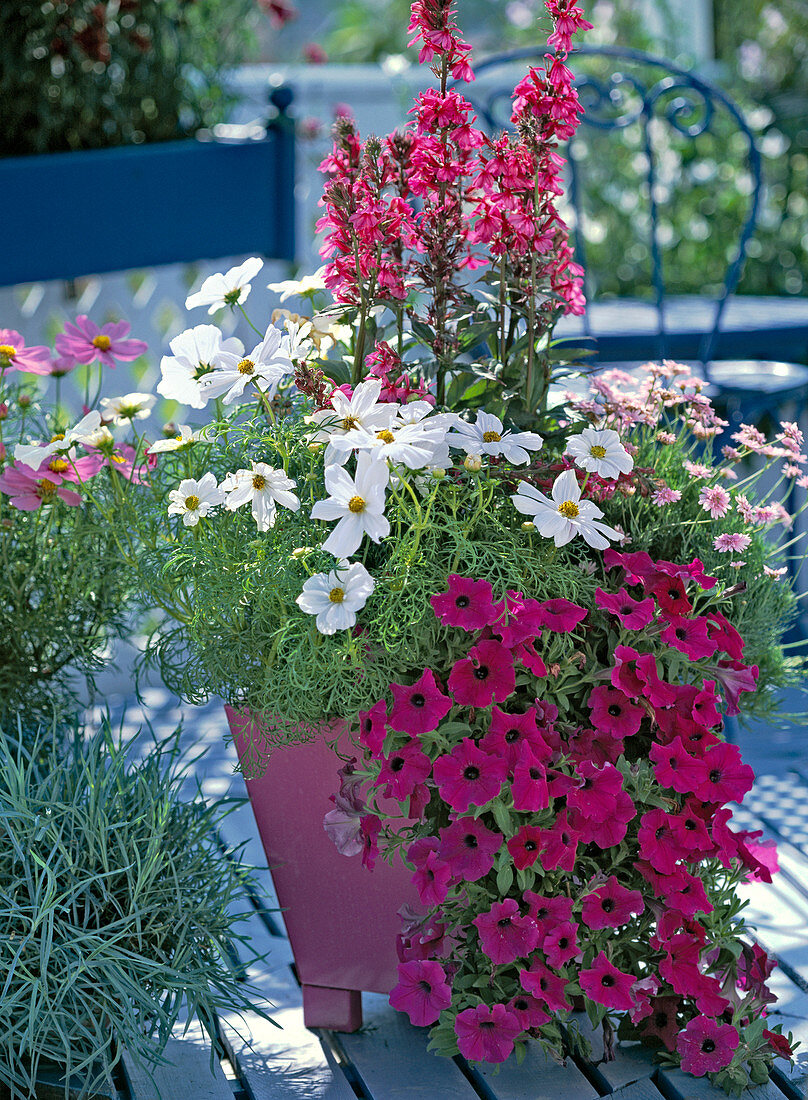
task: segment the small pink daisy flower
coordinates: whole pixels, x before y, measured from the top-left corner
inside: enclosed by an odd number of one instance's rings
[[[107,323],[100,328],[85,315],[78,315],[74,324],[68,322],[65,326],[65,332],[56,336],[55,345],[57,352],[62,356],[68,356],[83,364],[89,364],[97,360],[114,368],[116,360],[129,361],[136,359],[147,350],[148,345],[143,341],[126,337],[132,326],[126,321]]]
[[[705,479],[711,477],[713,472],[711,468],[701,463],[696,463],[686,460],[683,464],[684,468],[689,475],[695,479]]]
[[[777,579],[786,574],[788,568],[784,567],[774,569],[765,565],[763,567],[764,575]]]
[[[704,510],[710,513],[711,517],[715,519],[724,517],[729,509],[731,499],[729,494],[726,490],[719,486],[705,487],[701,490],[699,497],[699,502]]]
[[[50,350],[44,346],[34,346],[26,347],[23,337],[15,330],[0,328],[0,372],[10,368],[24,372],[45,375],[51,373]]]
[[[735,499],[736,510],[746,522],[755,523],[755,510],[746,496],[742,494],[738,494]]]
[[[747,549],[751,542],[751,537],[747,535],[739,533],[725,533],[718,536],[714,539],[714,548],[719,552],[742,552]]]
[[[652,496],[653,503],[659,507],[678,502],[681,498],[681,492],[666,486],[656,490]]]
[[[676,436],[672,433],[660,430],[655,434],[655,440],[664,445],[673,445],[676,441]]]

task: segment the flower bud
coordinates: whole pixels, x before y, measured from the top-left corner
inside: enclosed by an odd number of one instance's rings
[[[307,444],[307,449],[313,454],[318,453],[322,446],[322,443],[318,441],[312,441]]]
[[[8,415],[8,405],[3,401],[0,405],[0,421],[5,420]]]
[[[297,547],[292,551],[291,556],[294,559],[299,560],[313,552],[314,548],[312,547]]]
[[[21,394],[18,398],[18,403],[21,408],[29,408],[31,405],[33,400],[31,396],[27,394]]]
[[[446,475],[445,469],[438,467],[433,467],[430,471],[430,475],[433,479],[438,480],[442,480]]]
[[[521,528],[526,531],[535,531],[536,529],[535,523],[531,521],[526,521],[521,524]]]
[[[480,455],[467,455],[464,461],[464,467],[471,472],[478,472],[482,466],[482,459]]]

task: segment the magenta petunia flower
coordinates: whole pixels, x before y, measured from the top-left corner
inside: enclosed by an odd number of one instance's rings
[[[677,1038],[676,1048],[681,1058],[681,1066],[684,1071],[698,1077],[710,1072],[716,1072],[728,1066],[740,1042],[740,1037],[736,1028],[729,1023],[722,1023],[704,1016],[698,1016],[691,1020]]]
[[[649,1001],[648,1012],[639,1026],[639,1032],[642,1038],[655,1038],[660,1040],[669,1052],[676,1049],[677,1035],[679,1031],[678,1015],[681,999],[678,995],[669,995],[651,997]]]
[[[573,807],[568,810],[569,825],[578,835],[579,842],[585,844],[593,843],[602,849],[612,848],[619,844],[626,835],[628,823],[636,816],[637,810],[634,801],[626,791],[620,791],[614,799],[613,808],[609,815],[603,820],[588,816],[578,808]]]
[[[514,1041],[523,1029],[515,1015],[502,1004],[497,1004],[491,1007],[481,1004],[476,1007],[464,1010],[457,1015],[454,1026],[459,1050],[462,1055],[471,1061],[497,1063],[505,1061],[513,1051]]]
[[[415,844],[409,850],[409,858],[416,863],[416,869],[412,876],[412,881],[418,890],[421,903],[428,906],[440,905],[446,898],[451,877],[451,870],[448,864],[442,861],[434,850],[427,851],[421,860],[417,862],[412,853]]]
[[[378,837],[382,827],[380,818],[375,813],[366,815],[361,820],[360,833],[363,845],[362,852],[362,865],[372,871],[375,866],[376,859],[379,853]]]
[[[610,963],[602,950],[595,959],[591,968],[579,972],[579,982],[585,995],[597,1003],[621,1011],[629,1011],[633,1006],[632,988],[636,980],[634,976],[621,971]]]
[[[513,899],[506,899],[493,905],[489,911],[476,917],[472,922],[477,929],[482,950],[494,965],[510,963],[519,958],[525,958],[537,947],[539,940],[539,932],[535,920],[529,916],[520,915],[518,903]]]
[[[593,689],[589,696],[586,705],[592,710],[591,719],[592,724],[598,731],[608,733],[617,738],[622,738],[636,734],[645,715],[644,709],[630,700],[622,691],[610,685],[602,685]]]
[[[557,926],[571,920],[574,900],[563,895],[546,896],[528,890],[523,893],[523,900],[528,904],[528,912],[536,921],[542,937],[546,936]]]
[[[541,625],[556,633],[567,633],[573,631],[576,627],[587,615],[587,610],[566,599],[560,598],[544,601],[541,605]]]
[[[689,766],[694,760],[679,736],[666,745],[652,743],[649,752],[650,759],[655,766],[654,770],[656,778],[663,787],[667,787],[679,793],[687,794],[691,789],[691,779]]]
[[[632,993],[634,1000],[634,1006],[629,1013],[630,1018],[635,1025],[651,1014],[652,1008],[652,999],[658,992],[661,986],[661,982],[656,974],[652,974],[646,978],[637,980],[632,988]]]
[[[568,979],[556,974],[537,958],[531,960],[529,968],[521,970],[519,976],[522,988],[543,1004],[552,1012],[571,1009],[571,1005],[566,998],[565,991],[568,983]]]
[[[708,728],[716,727],[722,723],[722,718],[717,708],[718,698],[715,692],[715,680],[705,680],[703,689],[697,693],[694,699],[691,712],[694,721]]]
[[[512,837],[507,842],[507,848],[512,857],[515,868],[520,869],[533,865],[538,859],[542,846],[542,830],[535,826],[525,825]]]
[[[599,767],[588,761],[582,761],[576,769],[582,781],[580,786],[570,791],[567,800],[568,809],[577,811],[590,821],[603,822],[614,816],[618,799],[623,790],[623,776],[617,768],[610,764]]]
[[[550,1015],[542,1006],[541,1002],[536,998],[528,994],[522,993],[514,997],[506,1006],[516,1017],[524,1031],[541,1026],[549,1021]]]
[[[660,635],[661,640],[686,654],[690,660],[694,661],[712,656],[717,647],[717,642],[710,634],[708,628],[709,620],[705,617],[692,619],[676,616],[672,616]]]
[[[448,588],[447,592],[431,596],[430,602],[438,619],[447,625],[459,627],[470,632],[479,630],[495,621],[501,611],[494,603],[492,586],[488,581],[463,578],[455,573],[448,576]]]
[[[679,814],[671,815],[671,822],[679,847],[688,854],[688,861],[704,858],[713,851],[713,845],[705,823],[697,813],[690,812],[687,801]]]
[[[449,676],[448,686],[457,704],[480,708],[488,707],[493,701],[500,703],[505,701],[515,689],[515,676],[512,657],[508,649],[497,641],[483,640],[469,650],[469,657],[456,662]]]
[[[15,369],[22,372],[46,375],[51,373],[51,354],[49,348],[42,346],[32,346],[26,347],[23,337],[15,330],[0,328],[0,374],[7,369]]]
[[[396,938],[396,948],[400,963],[405,963],[410,961],[440,958],[445,952],[446,926],[437,919],[435,914],[425,914],[416,912],[410,905],[406,904],[397,911],[402,920],[402,929]]]
[[[582,908],[581,921],[592,930],[598,930],[609,927],[617,928],[625,924],[635,915],[642,913],[645,907],[640,891],[625,889],[613,874],[607,881],[585,897]]]
[[[641,817],[638,839],[640,853],[660,874],[671,875],[676,868],[678,861],[686,855],[677,842],[677,836],[667,811],[660,809],[651,809]]]
[[[744,764],[737,746],[724,743],[719,743],[708,748],[702,761],[707,772],[702,782],[694,788],[693,793],[700,800],[706,802],[724,803],[729,801],[740,802],[754,784],[754,770],[748,765]]]
[[[721,685],[725,701],[726,715],[731,717],[740,714],[740,694],[744,692],[752,692],[756,690],[759,670],[757,665],[748,666],[738,660],[725,660],[721,659],[716,666],[709,669]]]
[[[543,938],[542,949],[548,964],[558,970],[571,960],[580,956],[581,952],[577,942],[578,923],[570,921],[557,926]]]
[[[438,854],[441,859],[449,865],[454,880],[476,881],[488,873],[493,866],[495,856],[502,844],[503,838],[501,834],[489,829],[480,821],[473,818],[461,818],[440,831],[441,842]]]
[[[515,810],[522,812],[534,812],[548,807],[550,797],[545,768],[534,752],[530,744],[523,741],[519,759],[514,769],[511,790]]]
[[[574,867],[578,842],[578,833],[569,825],[567,812],[565,809],[558,817],[551,828],[538,830],[539,834],[539,842],[542,855],[542,865],[546,871],[558,868],[571,872]]]
[[[58,499],[70,506],[79,506],[83,500],[75,490],[66,488],[64,475],[49,470],[46,462],[36,470],[19,463],[15,463],[4,470],[0,476],[0,491],[9,497],[9,503],[18,510],[29,511],[37,510],[44,504],[52,504]]]
[[[723,614],[716,610],[707,611],[706,617],[709,621],[709,631],[719,650],[734,660],[742,660],[744,641],[740,634],[726,618]]]
[[[370,752],[373,757],[379,758],[382,754],[383,743],[387,733],[387,708],[384,700],[380,700],[368,711],[360,712],[358,716],[359,724],[359,740]]]
[[[441,796],[453,810],[464,814],[471,804],[480,807],[498,795],[507,774],[508,766],[505,760],[481,750],[471,738],[466,738],[455,746],[450,754],[439,757],[433,764],[433,776]]]
[[[413,960],[398,965],[398,982],[389,995],[389,1002],[392,1007],[407,1014],[412,1024],[421,1027],[431,1025],[437,1021],[442,1011],[451,1005],[451,989],[446,980],[445,972],[438,962],[427,960]]]
[[[431,761],[423,751],[420,742],[413,738],[387,756],[382,758],[382,767],[376,781],[376,786],[383,788],[383,794],[400,802],[410,797],[416,786],[424,781],[431,772]]]
[[[669,616],[686,616],[692,609],[692,603],[688,598],[683,580],[677,576],[662,575],[647,584],[647,589],[656,599],[661,609]]]
[[[63,356],[70,356],[79,363],[89,364],[97,360],[106,365],[114,367],[116,360],[129,361],[136,359],[147,351],[148,345],[143,341],[126,337],[132,326],[127,322],[107,323],[100,328],[85,315],[78,315],[74,324],[69,322],[65,324],[65,332],[56,336],[55,345],[57,352]]]
[[[453,705],[451,699],[442,693],[431,669],[425,669],[418,681],[410,686],[391,684],[390,689],[394,698],[394,704],[387,722],[394,730],[407,733],[413,736],[434,731]]]
[[[523,714],[509,714],[493,705],[489,727],[479,746],[489,753],[500,756],[507,762],[508,767],[515,768],[522,754],[523,746],[527,745],[535,758],[546,760],[551,757],[552,751],[539,732],[536,723],[536,708],[533,707]]]
[[[640,630],[651,623],[654,617],[654,600],[650,597],[641,601],[635,600],[629,595],[625,588],[621,588],[615,593],[607,593],[601,588],[596,588],[596,605],[603,610],[607,611],[616,616],[620,621],[621,625],[630,630]]]

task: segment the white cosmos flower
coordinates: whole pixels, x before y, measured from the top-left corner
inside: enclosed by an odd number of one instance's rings
[[[352,327],[344,324],[327,313],[315,313],[311,320],[312,327],[311,338],[321,356],[325,356],[331,348],[338,343],[349,344],[352,333]]]
[[[336,631],[351,628],[356,623],[356,612],[362,608],[375,587],[375,582],[363,564],[342,562],[332,572],[315,574],[306,581],[296,601],[303,611],[317,616],[316,625],[319,632],[325,635],[333,635]]]
[[[215,476],[209,472],[198,480],[192,478],[184,479],[177,488],[169,493],[169,501],[168,514],[181,515],[185,526],[196,526],[201,518],[206,516],[211,509],[223,503],[224,493],[221,487],[217,484]]]
[[[586,427],[580,434],[569,438],[565,454],[573,458],[576,465],[583,469],[608,479],[617,479],[620,473],[628,474],[633,468],[633,459],[621,443],[618,433],[611,429],[598,430]]]
[[[207,428],[199,429],[195,431],[188,425],[179,425],[179,434],[158,440],[148,446],[148,453],[164,453],[181,449],[201,440],[208,441]]]
[[[267,284],[268,289],[280,295],[280,301],[283,302],[294,296],[300,296],[325,289],[325,265],[322,265],[314,274],[305,276],[298,280],[288,280]]]
[[[311,336],[312,326],[310,321],[304,318],[294,319],[290,317],[284,319],[283,324],[286,332],[285,341],[286,353],[291,360],[303,360],[307,358],[313,347]]]
[[[463,449],[468,455],[502,455],[510,462],[517,465],[526,463],[529,459],[528,452],[540,450],[544,442],[537,433],[504,431],[502,421],[492,414],[480,410],[474,424],[470,424],[458,417],[454,421],[455,432],[448,434],[447,439],[450,445]]]
[[[295,512],[299,510],[300,504],[298,497],[290,490],[296,487],[296,482],[287,476],[283,470],[277,470],[263,462],[252,463],[252,469],[240,469],[223,480],[222,487],[226,494],[225,508],[233,512],[247,503],[251,503],[251,511],[259,531],[264,532],[268,530],[275,524],[277,503]]]
[[[376,461],[370,452],[361,452],[357,459],[355,479],[340,465],[334,464],[325,468],[325,485],[330,497],[315,503],[311,512],[312,518],[329,521],[338,520],[335,527],[321,548],[339,558],[347,558],[357,550],[365,533],[376,543],[389,534],[390,524],[384,515],[385,493],[389,478],[387,463]]]
[[[134,392],[115,398],[102,398],[100,404],[104,414],[103,419],[110,421],[115,425],[120,426],[137,419],[145,419],[150,416],[157,399],[154,395]]]
[[[402,464],[413,470],[418,470],[437,463],[441,446],[445,442],[446,428],[436,419],[434,424],[424,420],[417,422],[404,424],[394,421],[391,426],[374,432],[364,427],[360,427],[346,434],[332,439],[330,446],[339,453],[348,453],[352,450],[369,451],[376,457],[385,459],[393,464]]]
[[[520,483],[517,493],[511,497],[517,510],[532,517],[538,531],[544,537],[553,538],[557,547],[563,546],[578,534],[591,546],[600,550],[607,548],[610,539],[620,539],[620,533],[599,521],[604,513],[590,500],[581,500],[581,490],[574,470],[566,470],[557,477],[551,489],[552,501],[533,486],[525,482]]]
[[[184,331],[170,341],[171,356],[163,356],[160,365],[162,377],[156,388],[162,396],[193,408],[203,408],[211,394],[201,392],[200,380],[218,365],[220,353],[225,352],[241,357],[244,351],[242,341],[235,337],[224,338],[220,330],[214,325],[203,324]]]
[[[273,396],[280,381],[294,368],[288,355],[286,337],[280,328],[270,324],[262,341],[245,357],[223,351],[219,355],[215,369],[200,380],[200,388],[203,397],[218,397],[223,395],[223,404],[228,405],[244,397],[244,390],[250,382],[254,382],[264,393]]]
[[[99,410],[93,410],[88,413],[72,428],[63,433],[59,433],[47,444],[16,444],[14,451],[15,460],[29,466],[34,470],[38,469],[44,460],[56,452],[67,451],[74,443],[90,444],[95,433],[101,428],[101,416]]]
[[[364,427],[370,434],[390,428],[400,407],[395,403],[378,403],[382,380],[373,378],[359,383],[350,398],[340,390],[334,390],[330,397],[332,409],[319,410],[308,417],[308,421],[318,427],[313,440],[328,443],[325,455],[326,466],[335,461],[345,463],[347,452],[340,454],[331,446],[332,440]]]
[[[263,266],[263,261],[255,256],[246,260],[240,265],[230,269],[224,273],[216,273],[205,279],[200,289],[186,298],[185,307],[191,309],[200,306],[209,306],[208,312],[211,314],[228,305],[243,304],[251,290],[250,280],[256,276]]]

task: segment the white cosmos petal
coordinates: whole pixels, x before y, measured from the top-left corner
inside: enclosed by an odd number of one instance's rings
[[[554,483],[551,492],[552,498],[558,505],[567,501],[576,502],[580,500],[580,488],[578,484],[577,478],[574,470],[566,470],[557,477]]]

